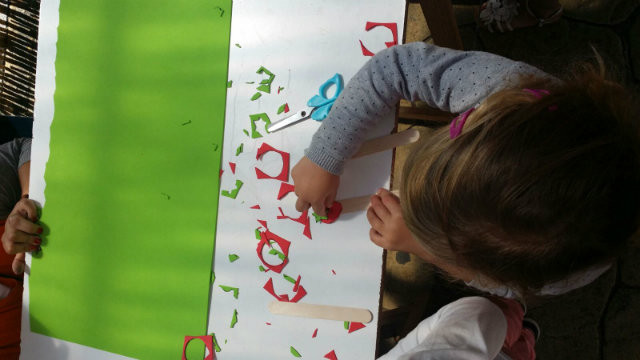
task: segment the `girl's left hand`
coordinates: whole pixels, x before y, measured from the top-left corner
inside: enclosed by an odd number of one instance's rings
[[[403,218],[399,198],[388,190],[384,189],[379,189],[377,193],[371,197],[371,204],[367,212],[367,217],[371,226],[370,233],[370,239],[377,245],[388,250],[404,251],[416,254],[422,250],[407,227]]]

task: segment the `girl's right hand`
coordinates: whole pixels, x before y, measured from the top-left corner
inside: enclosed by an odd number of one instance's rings
[[[332,206],[336,196],[339,183],[339,176],[330,173],[317,165],[305,156],[292,169],[291,174],[295,188],[295,193],[298,197],[296,204],[296,209],[301,212],[305,211],[311,207],[316,214],[320,216],[326,216],[326,209]]]
[[[14,273],[19,274],[24,273],[25,263],[25,252],[36,251],[42,242],[40,236],[43,232],[43,228],[37,224],[38,218],[36,203],[23,197],[14,207],[12,211],[7,218],[5,224],[5,230],[1,240],[4,249],[7,254],[16,254],[12,266]]]

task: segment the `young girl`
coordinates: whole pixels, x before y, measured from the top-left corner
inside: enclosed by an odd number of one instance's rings
[[[400,99],[419,100],[443,110],[462,114],[446,127],[421,140],[414,148],[404,167],[399,199],[384,190],[373,196],[367,215],[371,225],[370,240],[384,248],[412,252],[471,285],[504,297],[521,298],[527,294],[560,294],[590,283],[607,270],[613,260],[625,248],[628,238],[637,230],[640,201],[639,132],[631,99],[621,87],[604,79],[592,71],[570,81],[561,81],[530,66],[487,53],[455,51],[422,43],[413,43],[380,51],[351,80],[314,136],[305,156],[292,170],[300,211],[310,207],[320,215],[334,200],[344,163],[356,152],[370,128],[380,119],[379,115],[392,110]]]

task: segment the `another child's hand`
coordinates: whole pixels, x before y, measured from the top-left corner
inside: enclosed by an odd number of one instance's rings
[[[305,156],[296,164],[292,170],[291,175],[294,182],[295,192],[298,197],[296,204],[296,209],[301,212],[306,211],[310,206],[315,213],[321,216],[326,216],[326,209],[330,207],[334,202],[339,184],[339,176],[330,173],[318,166]]]
[[[371,204],[367,212],[367,217],[371,226],[370,233],[370,239],[377,245],[388,250],[403,251],[418,254],[422,252],[422,250],[407,227],[402,216],[401,206],[398,197],[389,191],[381,188],[376,194],[371,197]]]
[[[39,236],[44,229],[39,225],[35,223],[38,221],[38,214],[36,206],[32,200],[26,199],[21,199],[14,207],[5,222],[5,230],[1,240],[3,247],[7,254],[16,254],[12,266],[14,273],[19,274],[24,273],[25,259],[25,252],[36,250],[42,241]]]

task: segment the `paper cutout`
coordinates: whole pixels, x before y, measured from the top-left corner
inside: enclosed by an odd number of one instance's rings
[[[277,149],[266,143],[263,143],[257,151],[256,160],[260,160],[263,155],[268,152],[275,152],[281,155],[282,159],[282,168],[280,173],[276,176],[272,176],[268,175],[258,168],[256,166],[255,169],[256,175],[258,179],[274,179],[279,180],[283,182],[287,182],[289,178],[290,154],[286,152]]]
[[[262,120],[265,124],[265,132],[269,133],[268,132],[267,128],[271,123],[270,119],[266,113],[258,113],[260,114],[255,114],[249,115],[250,119],[251,131],[251,138],[259,138],[263,136],[256,130],[256,122],[260,120]]]
[[[312,338],[316,338],[317,337],[318,329],[319,328],[316,328],[313,333],[312,336]]]
[[[224,171],[224,170],[221,169],[219,173],[219,177],[220,179],[222,175]]]
[[[221,349],[216,338],[215,333],[210,333],[212,334],[209,334],[212,338],[213,345],[215,350],[215,352],[221,352]]]
[[[328,216],[321,216],[313,212],[312,214],[314,218],[316,223],[320,223],[323,220],[327,220],[328,218]]]
[[[249,136],[249,132],[245,129],[242,130],[245,135],[248,136]]]
[[[238,48],[241,48],[241,45],[237,43],[234,45]]]
[[[216,278],[215,273],[214,271],[211,272],[210,281],[210,285],[213,285],[215,281]]]
[[[277,93],[279,94],[281,91],[282,90],[286,89],[283,87],[278,87]]]
[[[375,27],[382,26],[388,28],[392,33],[393,37],[393,41],[385,42],[386,47],[388,48],[398,44],[398,32],[396,23],[385,23],[371,22],[367,22],[365,27],[365,31],[369,31]],[[359,40],[361,47],[362,52],[364,56],[373,56],[374,53],[367,49],[364,45],[361,40]]]
[[[284,113],[288,113],[290,110],[288,104],[289,103],[285,103],[278,108],[277,113],[278,114]]]
[[[237,156],[241,153],[243,152],[243,143],[241,143],[236,150],[236,156]]]
[[[337,220],[341,213],[342,209],[342,204],[339,202],[335,201],[329,209],[327,213],[327,219],[323,219],[322,222],[328,224],[330,224]]]
[[[334,271],[332,268],[331,272],[332,270],[333,275],[336,275],[335,269]]]
[[[344,321],[343,325],[345,330],[348,330],[349,328],[349,323],[348,321]]]
[[[296,357],[299,358],[301,358],[302,357],[300,353],[292,346],[291,345],[290,350],[291,354]]]
[[[234,328],[238,321],[238,314],[237,309],[234,309],[234,311],[230,325],[230,328]]]
[[[288,264],[288,257],[290,242],[272,233],[268,230],[261,232],[261,239],[257,246],[257,254],[259,258],[262,262],[265,267],[277,273],[281,273],[283,268]],[[264,246],[271,247],[270,239],[276,242],[282,251],[281,252],[283,255],[282,263],[278,265],[274,265],[270,264],[265,261],[262,253]]]
[[[253,84],[256,82],[254,81],[249,81],[245,82],[245,84]]]
[[[233,297],[236,299],[238,299],[239,293],[239,288],[235,287],[227,286],[223,285],[219,285],[219,286],[223,291],[228,292],[233,292]]]
[[[269,254],[278,256],[280,259],[281,260],[285,260],[286,256],[282,253],[279,251],[275,249],[270,249],[269,252]]]
[[[279,200],[280,200],[289,193],[293,191],[294,191],[295,188],[294,185],[288,183],[282,182],[281,184],[277,198]]]
[[[261,97],[262,94],[260,92],[256,92],[250,99],[252,101],[254,101]]]
[[[236,167],[236,163],[232,162],[229,162],[229,165],[233,175],[234,174],[235,174]]]
[[[295,295],[291,300],[287,294],[276,295],[273,283],[273,279],[270,277],[267,281],[263,287],[266,291],[279,301],[286,302],[290,302],[295,303],[302,299],[307,293],[303,286],[298,287],[297,291],[294,291]]]
[[[271,85],[275,77],[275,75],[268,70],[263,66],[262,66],[257,70],[256,74],[265,74],[269,76],[269,78],[267,79],[263,79],[260,83],[261,85],[256,89],[258,90],[266,93],[270,93],[270,91]]]
[[[235,254],[229,254],[228,259],[229,257],[229,262],[232,263],[239,259],[239,256]]]
[[[227,88],[232,88],[233,82],[234,81],[230,80],[227,82]]]
[[[256,205],[249,207],[252,209],[261,209],[260,205],[256,204]]]
[[[323,357],[330,360],[338,360],[337,356],[334,350],[333,349],[332,351],[328,353]]]
[[[283,274],[283,276],[286,280],[295,285],[296,283],[296,279],[293,278],[285,274]]]
[[[263,227],[266,229],[268,229],[267,224],[267,222],[263,220],[257,220],[262,226]]]
[[[186,352],[187,346],[191,340],[196,339],[202,340],[204,342],[205,346],[209,353],[203,360],[214,360],[214,351],[213,340],[212,336],[185,336],[183,345],[182,360],[187,360]]]
[[[243,184],[244,183],[240,180],[236,180],[236,188],[230,191],[226,190],[222,190],[221,193],[222,196],[228,197],[232,199],[236,199],[237,195]]]
[[[260,240],[261,239],[260,230],[261,229],[257,228],[255,230],[255,236],[257,240]]]
[[[299,275],[296,280],[294,284],[293,291],[296,292],[297,292],[300,285],[301,277],[300,275]]]
[[[310,222],[308,214],[308,210],[304,211],[299,218],[292,218],[284,214],[282,208],[278,207],[279,212],[280,211],[281,215],[277,215],[277,219],[289,219],[304,225],[303,233],[307,238],[312,239],[310,229]]]
[[[366,326],[362,323],[358,322],[351,322],[349,325],[348,329],[348,333],[352,333],[353,332],[361,329],[365,327]]]
[[[265,324],[269,326],[271,326],[271,323],[267,322]]]
[[[261,272],[268,272],[269,270],[264,268],[263,265],[259,265],[259,267],[258,267]]]

